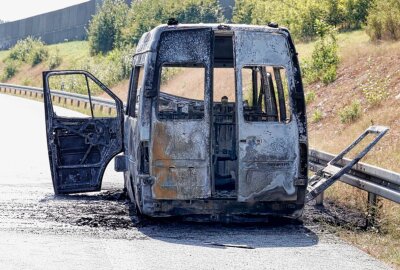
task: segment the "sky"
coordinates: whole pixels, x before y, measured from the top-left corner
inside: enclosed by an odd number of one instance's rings
[[[0,20],[7,21],[13,21],[52,11],[88,1],[89,0],[0,0]]]

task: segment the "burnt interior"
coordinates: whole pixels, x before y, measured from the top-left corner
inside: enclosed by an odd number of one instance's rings
[[[238,159],[237,139],[236,99],[228,100],[227,96],[236,97],[236,88],[232,86],[224,89],[224,96],[218,100],[214,97],[213,104],[211,133],[212,157],[212,178],[214,197],[237,198],[237,191]],[[243,97],[243,111],[245,120],[251,122],[287,122],[285,98],[281,73],[282,68],[278,67],[254,66],[248,66],[243,69],[250,75],[247,86],[250,90]],[[204,101],[177,96],[160,92],[158,99],[158,119],[163,120],[198,120],[203,119],[205,110]],[[213,62],[214,74],[213,81],[219,80],[215,73],[215,68],[234,69],[233,35],[228,33],[215,33],[214,39]],[[191,63],[183,64],[178,65],[170,65],[170,67],[200,67],[200,65]]]
[[[235,89],[224,90],[231,93],[223,93],[221,100],[213,100],[212,137],[212,153],[213,179],[215,196],[220,197],[236,197],[237,161],[238,163],[236,144],[236,102],[228,101],[228,96],[235,96]],[[224,35],[220,36],[216,35],[214,41],[214,57],[213,62],[215,68],[234,68],[233,45],[233,39],[231,35]],[[214,80],[218,80],[218,76],[214,76]]]

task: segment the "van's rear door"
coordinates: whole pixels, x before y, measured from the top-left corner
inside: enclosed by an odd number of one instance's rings
[[[43,73],[45,114],[49,157],[54,190],[56,194],[63,194],[81,192],[97,191],[101,189],[102,177],[107,165],[114,156],[122,151],[123,145],[122,137],[123,133],[123,104],[121,100],[91,74],[84,71],[51,71]],[[94,96],[102,94],[109,97],[107,102],[109,107],[105,109]]]
[[[152,134],[150,150],[151,163],[150,172],[155,179],[152,189],[154,199],[181,200],[207,198],[211,196],[210,158],[210,130],[211,108],[212,61],[213,41],[213,33],[211,28],[189,29],[178,30],[172,28],[171,31],[166,31],[161,34],[157,55],[155,77],[157,92],[152,108]],[[163,84],[162,79],[165,71],[172,68],[180,70],[180,72],[186,75],[174,84]],[[194,74],[202,78],[197,83]]]
[[[297,189],[295,185],[295,180],[298,176],[299,157],[298,128],[296,117],[292,117],[290,112],[286,115],[284,106],[290,107],[289,103],[279,99],[277,94],[267,95],[269,90],[283,93],[283,87],[290,93],[293,89],[293,67],[285,35],[259,30],[257,31],[236,31],[234,46],[235,55],[236,83],[238,151],[239,165],[237,184],[238,200],[243,202],[260,201],[297,201]],[[253,95],[249,94],[245,90],[252,87],[259,90]],[[274,107],[267,107],[274,103]],[[258,83],[254,80],[258,77]],[[290,97],[285,98],[290,101]]]

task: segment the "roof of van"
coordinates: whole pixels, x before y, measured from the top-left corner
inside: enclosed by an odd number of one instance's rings
[[[285,35],[290,36],[289,32],[286,28],[271,24],[267,25],[258,25],[236,24],[220,24],[200,23],[198,24],[181,24],[171,25],[163,24],[158,26],[154,28],[150,31],[143,34],[137,46],[136,51],[137,54],[144,53],[148,51],[155,51],[160,36],[162,32],[178,30],[195,29],[210,28],[218,34],[221,35],[232,35],[236,31],[260,31]]]

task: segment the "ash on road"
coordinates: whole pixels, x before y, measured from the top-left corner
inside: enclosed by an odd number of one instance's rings
[[[388,269],[387,266],[359,250],[320,230],[319,226],[307,221],[305,225],[299,223],[241,226],[228,226],[212,224],[190,224],[170,221],[139,220],[133,208],[127,201],[122,191],[122,175],[109,171],[104,175],[103,192],[54,197],[48,163],[47,148],[45,139],[44,112],[42,103],[0,94],[0,117],[2,126],[0,136],[0,269]]]

